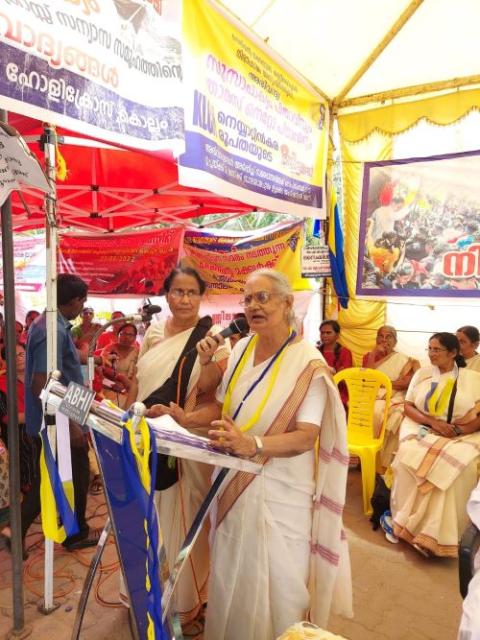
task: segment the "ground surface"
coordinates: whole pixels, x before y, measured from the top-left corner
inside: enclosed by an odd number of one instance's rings
[[[360,472],[355,470],[349,473],[347,506],[344,519],[350,545],[352,568],[355,618],[349,621],[332,615],[330,630],[350,640],[455,640],[461,612],[461,599],[458,592],[457,561],[441,559],[425,559],[403,542],[395,546],[388,542],[380,531],[373,532],[362,511]],[[39,640],[66,640],[70,638],[82,586],[93,551],[87,550],[71,554],[58,548],[55,554],[55,599],[61,606],[47,617],[36,610],[43,588],[43,557],[39,527],[35,524],[35,532],[27,539],[31,550],[29,559],[25,562],[25,621],[33,630],[29,637]],[[111,638],[118,640],[131,640],[132,636],[126,611],[118,602],[118,565],[115,547],[111,542],[104,554],[100,579],[96,579],[88,605],[81,635],[81,640],[100,640]],[[10,557],[6,550],[0,550],[0,638],[4,638],[12,626],[11,570]],[[101,527],[107,511],[101,497],[90,497],[91,526]]]

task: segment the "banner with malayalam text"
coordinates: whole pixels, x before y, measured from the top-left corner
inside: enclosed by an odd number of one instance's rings
[[[86,281],[91,295],[114,294],[132,294],[148,296],[156,296],[162,292],[164,279],[178,262],[179,250],[183,231],[179,228],[170,228],[138,233],[95,236],[70,236],[64,235],[60,236],[58,266],[59,272],[73,273]]]
[[[207,284],[207,293],[212,294],[230,294],[243,292],[247,275],[260,268],[273,268],[285,274],[296,291],[311,289],[310,283],[301,277],[301,252],[303,241],[303,222],[266,228],[257,232],[237,233],[221,230],[219,235],[219,230],[185,230],[183,249],[188,263],[198,271]]]
[[[183,14],[184,61],[186,88],[185,117],[185,134],[186,152],[179,158],[179,179],[182,184],[202,188],[258,206],[280,212],[299,216],[324,217],[324,181],[328,140],[328,106],[325,100],[274,56],[259,39],[210,2],[194,0],[184,3]]]
[[[19,0],[0,0],[0,107],[58,125],[78,132],[135,148],[151,150],[171,149],[178,153],[184,150],[182,94],[181,3],[174,0],[58,0],[48,3]]]
[[[357,278],[357,294],[364,296],[453,297],[478,297],[480,293],[480,190],[478,179],[480,171],[480,151],[395,161],[365,163],[360,229],[360,245]]]

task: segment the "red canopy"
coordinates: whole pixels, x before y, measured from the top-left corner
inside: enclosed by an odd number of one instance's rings
[[[216,213],[230,213],[238,215],[251,211],[251,206],[198,189],[179,186],[177,164],[171,153],[163,152],[155,155],[117,148],[59,128],[57,134],[65,137],[65,143],[59,146],[67,168],[67,177],[64,182],[57,180],[57,217],[60,227],[72,227],[89,231],[108,232],[164,222],[175,224],[189,218]],[[44,195],[36,190],[25,188],[20,195],[16,192],[12,199],[13,223],[15,231],[43,227],[45,222],[44,205]],[[9,121],[24,137],[44,166],[43,154],[38,141],[43,132],[42,124],[25,116],[10,114]]]

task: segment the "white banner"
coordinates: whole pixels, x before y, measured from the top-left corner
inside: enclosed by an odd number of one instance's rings
[[[149,150],[171,149],[176,153],[183,151],[182,64],[180,33],[182,3],[176,0],[54,0],[49,3],[21,0],[0,0],[0,107],[119,144]]]

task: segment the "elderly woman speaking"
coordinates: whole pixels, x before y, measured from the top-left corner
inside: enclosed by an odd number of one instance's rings
[[[218,449],[258,461],[264,467],[259,476],[231,471],[220,497],[213,524],[213,545],[205,640],[273,640],[292,624],[309,616],[313,622],[325,625],[332,604],[346,614],[350,613],[351,588],[347,547],[342,525],[348,463],[345,413],[329,370],[317,349],[299,337],[294,328],[292,293],[286,277],[274,271],[262,269],[250,275],[246,283],[243,301],[252,336],[240,340],[233,350],[216,396],[217,404],[191,414],[182,414],[181,419],[186,425],[220,416],[220,403],[222,419],[213,421],[209,436]],[[207,362],[218,346],[210,336],[197,345],[200,361]]]

